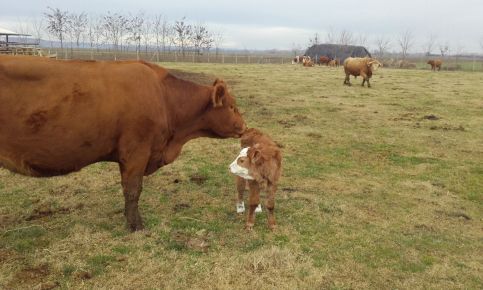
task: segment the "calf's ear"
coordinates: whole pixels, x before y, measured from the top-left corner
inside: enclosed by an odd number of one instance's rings
[[[261,153],[259,149],[253,148],[252,148],[249,153],[249,156],[252,162],[253,163],[258,164],[261,159]]]
[[[213,86],[214,86],[212,95],[212,99],[213,107],[215,108],[223,106],[223,100],[225,96],[227,88],[226,89],[226,84],[222,81],[218,79],[217,80],[216,79]]]

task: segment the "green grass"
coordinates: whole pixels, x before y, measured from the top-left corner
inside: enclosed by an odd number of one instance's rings
[[[273,233],[267,229],[266,212],[257,215],[254,230],[249,233],[244,230],[244,217],[235,214],[235,184],[226,167],[239,152],[238,140],[197,139],[187,144],[178,160],[145,179],[140,205],[147,231],[132,234],[126,231],[118,166],[108,163],[95,164],[69,176],[43,179],[31,179],[0,170],[0,288],[33,288],[45,282],[58,282],[62,288],[117,288],[130,287],[140,289],[477,289],[483,288],[481,269],[483,265],[483,235],[481,229],[483,217],[483,73],[382,69],[374,74],[371,89],[360,87],[360,78],[353,80],[353,87],[343,86],[343,70],[323,67],[307,68],[289,65],[233,65],[166,63],[167,68],[193,72],[190,77],[208,85],[218,76],[227,81],[249,126],[259,128],[268,133],[283,146],[283,174],[276,196],[276,216],[278,227]],[[44,208],[52,209],[48,215],[37,214]]]

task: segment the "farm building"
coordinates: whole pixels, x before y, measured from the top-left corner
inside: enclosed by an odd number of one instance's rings
[[[313,59],[317,59],[321,56],[326,56],[332,59],[337,58],[343,61],[349,57],[363,57],[367,56],[371,57],[371,55],[365,47],[361,46],[344,45],[330,44],[320,44],[318,45],[314,45],[307,49],[305,55],[309,56]]]

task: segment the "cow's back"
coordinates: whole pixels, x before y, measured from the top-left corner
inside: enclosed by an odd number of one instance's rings
[[[14,171],[29,175],[40,176],[64,174],[81,168],[96,161],[108,160],[115,152],[120,134],[130,126],[136,125],[156,116],[163,116],[163,112],[159,112],[160,92],[159,76],[147,65],[136,62],[121,63],[80,61],[59,61],[30,57],[17,57],[1,56],[0,61],[0,122],[0,164]]]

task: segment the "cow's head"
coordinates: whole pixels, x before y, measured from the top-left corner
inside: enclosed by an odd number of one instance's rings
[[[233,137],[239,137],[246,131],[246,125],[242,116],[236,106],[235,98],[230,94],[224,81],[218,79],[213,83],[211,98],[211,104],[206,113],[205,118],[210,131],[218,137],[224,138]]]
[[[427,64],[433,65],[432,64],[435,62],[432,60],[428,60]]]
[[[378,68],[384,66],[380,62],[374,59],[370,60],[367,64],[368,68],[372,69],[370,70],[372,71],[376,71]]]

